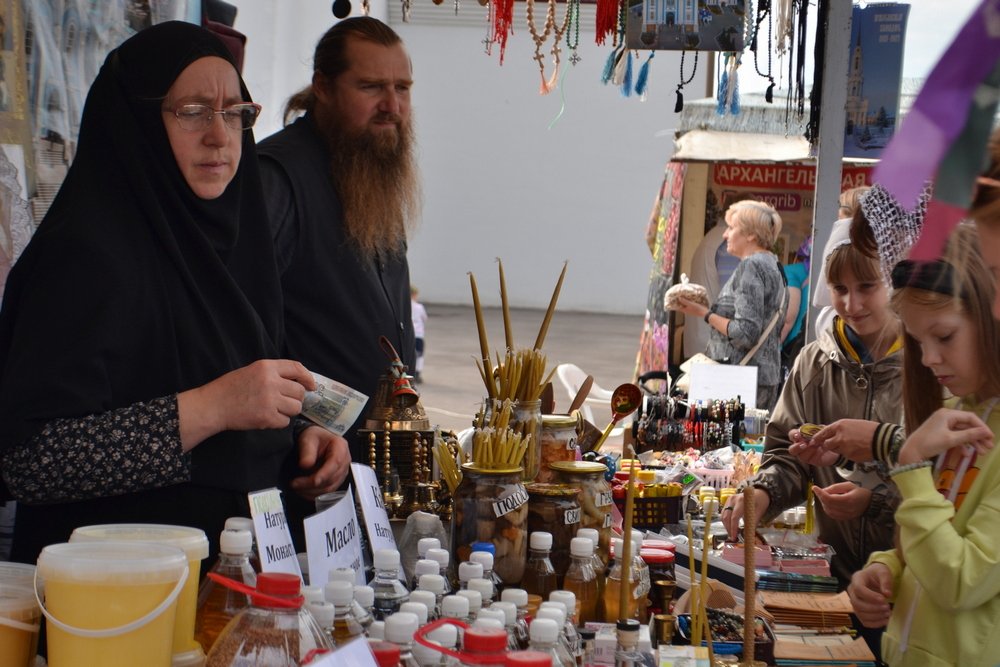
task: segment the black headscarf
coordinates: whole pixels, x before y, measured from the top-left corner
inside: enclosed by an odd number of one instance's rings
[[[83,113],[77,154],[53,205],[9,276],[0,317],[0,448],[22,443],[54,418],[82,417],[194,388],[259,359],[276,357],[282,341],[281,296],[261,190],[254,140],[250,130],[242,133],[242,157],[234,179],[219,198],[204,201],[191,191],[174,159],[163,123],[176,121],[160,110],[170,86],[187,66],[202,57],[215,56],[234,63],[225,46],[209,32],[190,24],[172,21],[143,30],[110,53],[89,92]],[[289,429],[261,431],[224,431],[193,449],[192,485],[244,491],[277,483],[278,465],[293,443]],[[244,100],[251,100],[241,79]]]

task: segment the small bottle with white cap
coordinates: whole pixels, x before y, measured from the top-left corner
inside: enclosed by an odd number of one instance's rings
[[[501,592],[505,584],[498,574],[493,570],[493,566],[496,556],[496,545],[490,541],[483,542],[475,542],[471,544],[471,553],[485,552],[494,558],[489,567],[484,566],[484,577],[493,582],[495,591]],[[469,560],[473,560],[470,553]],[[474,561],[483,563],[486,561]]]
[[[400,667],[420,667],[412,652],[413,637],[419,626],[418,616],[410,612],[397,612],[390,615],[385,619],[384,636],[385,640],[397,645],[400,649],[400,656],[399,663]]]
[[[495,627],[500,629],[504,629],[506,615],[501,609],[483,608],[477,615],[474,625],[481,626]]]
[[[521,583],[522,588],[530,594],[536,594],[546,599],[549,593],[557,587],[556,573],[550,559],[550,553],[553,539],[551,533],[541,531],[531,532],[529,540],[529,554]]]
[[[439,619],[439,611],[437,608],[437,597],[435,593],[425,590],[418,589],[410,593],[409,602],[418,602],[424,605],[428,610],[428,622]]]
[[[524,589],[508,588],[501,593],[501,601],[514,603],[517,609],[516,624],[515,630],[520,648],[523,650],[527,648],[529,640],[529,636],[527,619],[528,607],[528,594]]]
[[[469,611],[469,602],[467,598],[456,595],[450,595],[444,597],[442,601],[442,610],[441,612],[442,618],[452,618],[467,624],[471,622]]]
[[[427,574],[440,574],[440,567],[436,561],[428,559],[418,559],[413,566],[413,576],[411,590],[417,590],[420,576]]]
[[[351,606],[352,612],[355,618],[366,631],[374,620],[372,612],[374,601],[374,591],[370,586],[364,585],[354,585],[354,601]]]
[[[459,564],[458,569],[459,589],[466,589],[469,580],[483,578],[484,571],[481,563],[467,561]]]
[[[597,614],[598,588],[596,574],[593,569],[593,543],[586,537],[574,537],[570,543],[570,549],[571,561],[565,577],[564,585],[566,590],[573,592],[577,603],[576,620],[579,625],[584,625],[588,622],[599,621]]]
[[[415,614],[418,619],[418,627],[422,627],[428,623],[428,617],[429,611],[426,605],[421,602],[415,602],[411,600],[402,604],[400,607],[400,612],[407,612]]]
[[[437,574],[425,574],[420,576],[418,586],[418,590],[423,590],[433,592],[436,598],[436,602],[434,612],[436,616],[440,617],[441,607],[441,602],[445,594],[444,589],[444,578]]]
[[[306,607],[312,614],[317,624],[333,645],[337,645],[336,641],[333,636],[333,626],[335,618],[335,606],[331,603],[325,601],[311,601],[306,603]]]
[[[399,576],[400,564],[400,556],[398,551],[391,549],[377,549],[374,555],[375,576],[371,583],[374,593],[374,602],[373,611],[377,620],[383,620],[388,616],[398,611],[400,605],[408,600],[409,592],[400,580]]]
[[[494,583],[494,587],[498,595],[502,590],[503,586],[503,582],[493,570],[494,562],[494,557],[493,552],[484,550],[473,550],[469,556],[469,562],[478,563],[483,566],[483,571],[482,578],[489,580]],[[493,543],[486,543],[491,546]]]
[[[351,610],[352,603],[354,599],[354,587],[352,583],[341,581],[327,583],[324,591],[330,598],[329,602],[333,604],[335,611],[335,617],[333,623],[332,635],[336,645],[341,646],[364,633],[364,629],[354,616]]]
[[[442,652],[414,641],[412,649],[414,656],[421,667],[456,667],[458,663],[452,658]],[[426,638],[431,643],[448,649],[455,650],[458,643],[458,636],[457,627],[452,625],[443,625],[427,633]]]
[[[575,594],[569,591],[563,590],[557,590],[550,594],[549,603],[561,604],[565,615],[564,634],[567,640],[567,647],[572,655],[575,657],[579,654],[581,649],[579,636],[577,630],[578,623],[575,614],[577,608]]]
[[[424,558],[437,562],[439,567],[438,574],[444,577],[446,585],[446,593],[451,594],[456,588],[452,580],[453,576],[449,571],[450,555],[447,550],[439,548],[432,548],[427,551]]]
[[[467,582],[467,589],[476,591],[480,593],[483,606],[487,606],[493,602],[495,598],[495,588],[491,581],[480,578],[472,579]]]
[[[467,598],[469,601],[469,614],[470,618],[475,619],[482,607],[482,595],[478,590],[459,590],[455,594],[459,596]]]
[[[505,630],[508,634],[508,650],[514,651],[521,649],[516,634],[517,606],[512,602],[507,602],[499,601],[491,604],[490,609],[502,611],[504,614],[504,626]]]
[[[559,635],[562,646],[569,655],[575,657],[579,649],[579,638],[574,627],[572,630],[572,636],[567,636],[567,618],[564,605],[558,602],[546,601],[541,604],[535,615],[535,620],[542,618],[547,618],[556,621],[560,630]]]
[[[553,667],[576,667],[576,662],[567,653],[559,640],[560,634],[556,621],[546,618],[535,618],[530,626],[530,650],[544,653],[551,657]]]

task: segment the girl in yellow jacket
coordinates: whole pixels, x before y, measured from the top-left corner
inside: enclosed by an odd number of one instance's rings
[[[893,305],[904,323],[904,410],[909,436],[899,452],[892,476],[903,498],[895,517],[899,528],[899,548],[873,554],[864,569],[856,573],[848,590],[860,621],[870,627],[888,626],[882,640],[883,658],[891,667],[994,666],[1000,661],[1000,510],[1000,456],[991,451],[1000,431],[1000,330],[990,311],[995,292],[995,281],[980,255],[975,229],[966,223],[953,232],[943,259],[926,262],[902,261],[893,269]]]

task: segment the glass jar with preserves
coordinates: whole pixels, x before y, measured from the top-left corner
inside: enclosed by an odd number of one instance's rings
[[[550,463],[550,469],[554,472],[559,483],[580,488],[578,499],[581,510],[580,528],[592,528],[598,530],[599,538],[597,553],[606,567],[608,562],[610,545],[613,501],[610,486],[605,477],[608,468],[601,463],[582,461]]]
[[[455,492],[452,519],[451,544],[456,564],[467,561],[472,550],[472,544],[478,542],[491,542],[495,548],[493,572],[501,578],[506,587],[520,583],[527,555],[528,539],[528,494],[521,480],[522,468],[488,469],[468,463],[462,466],[463,478]]]
[[[540,438],[541,450],[541,459],[539,472],[534,481],[548,483],[555,481],[555,476],[549,468],[549,464],[560,461],[575,461],[577,453],[577,442],[582,429],[582,415],[578,410],[568,415],[542,415],[542,429]]]
[[[538,474],[541,460],[541,447],[540,443],[542,428],[541,399],[517,401],[513,404],[510,421],[510,428],[516,433],[527,439],[528,444],[522,464],[522,480],[527,481],[534,481]]]
[[[560,588],[569,564],[569,550],[570,542],[576,534],[577,529],[581,527],[580,520],[581,511],[578,498],[581,488],[560,484],[536,483],[526,485],[529,497],[528,534],[541,531],[551,533],[553,540],[550,556]]]

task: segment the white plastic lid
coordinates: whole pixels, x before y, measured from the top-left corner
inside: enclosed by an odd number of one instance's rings
[[[504,602],[502,601],[498,602],[494,602],[489,608],[504,612],[504,622],[506,626],[513,625],[516,621],[517,608],[515,604],[511,602]]]
[[[457,627],[453,625],[442,625],[427,633],[428,639],[446,648],[454,648],[458,642],[458,634]]]
[[[409,598],[409,602],[419,602],[429,609],[434,609],[437,605],[437,596],[432,591],[418,589],[411,592]]]
[[[447,550],[439,548],[432,548],[427,550],[424,558],[435,561],[439,566],[439,568],[443,568],[447,567],[450,561],[450,555]]]
[[[209,542],[203,530],[186,526],[134,523],[136,524],[108,524],[79,527],[73,530],[69,542],[94,541],[135,541],[151,543],[168,544],[183,550],[189,561],[201,560],[209,556]]]
[[[317,622],[325,629],[332,626],[336,615],[335,605],[332,603],[324,601],[320,602],[316,601],[308,601],[308,608]]]
[[[501,596],[501,601],[514,603],[518,607],[526,607],[528,604],[528,592],[522,589],[513,588],[509,588],[502,591]]]
[[[497,630],[504,630],[504,625],[502,621],[496,618],[490,617],[483,617],[480,611],[480,616],[473,622],[472,626],[478,629]],[[499,612],[501,616],[503,612]]]
[[[398,570],[400,565],[400,555],[398,551],[391,549],[377,549],[374,553],[373,562],[375,569],[386,570]]]
[[[561,626],[554,620],[542,617],[536,617],[529,626],[529,636],[531,642],[555,643],[559,637]]]
[[[229,517],[226,521],[224,526],[225,530],[245,530],[250,531],[251,535],[255,535],[255,530],[252,518],[242,517]]]
[[[416,614],[409,612],[396,612],[388,617],[385,621],[384,634],[386,640],[398,644],[411,644],[413,641],[413,636],[419,626],[419,620]]]
[[[533,623],[540,619],[550,619],[556,622],[561,629],[564,626],[566,617],[565,610],[551,606],[549,607],[540,607],[537,611]]]
[[[473,579],[482,578],[484,573],[483,565],[475,562],[467,561],[459,564],[458,572],[459,580],[463,582],[467,582]]]
[[[482,606],[482,595],[479,591],[466,589],[458,591],[456,595],[466,598],[469,602],[470,615],[474,615],[478,613]]]
[[[440,541],[438,538],[428,537],[418,539],[417,550],[418,556],[421,558],[425,558],[428,550],[433,548],[436,549],[440,549]]]
[[[435,665],[440,664],[440,659],[443,654],[439,651],[433,648],[414,641],[412,645],[412,655],[415,660],[417,665]],[[429,641],[432,645],[440,646],[439,642]]]
[[[409,601],[400,605],[399,611],[413,613],[418,617],[419,624],[422,625],[426,624],[428,619],[429,611],[428,607],[424,603]]]
[[[201,646],[191,650],[179,653],[173,653],[171,657],[171,667],[204,667],[206,662],[206,655]],[[42,658],[38,657],[34,665],[43,665]]]
[[[356,581],[357,577],[356,573],[353,569],[340,567],[342,568],[335,568],[330,570],[328,574],[328,582],[339,581],[345,581],[350,583],[353,585]]]
[[[323,587],[310,585],[301,586],[300,593],[305,599],[306,603],[315,602],[325,602],[326,600]],[[352,598],[353,596],[353,589],[352,591]]]
[[[545,551],[550,550],[553,542],[552,534],[550,533],[542,531],[539,531],[531,533],[529,545],[532,550],[541,550]]]
[[[576,609],[576,596],[572,591],[564,590],[553,590],[549,596],[549,601],[563,603],[568,615],[571,609],[574,613]]]
[[[469,601],[467,598],[455,595],[448,595],[443,598],[441,612],[442,616],[457,618],[468,618],[470,609]]]
[[[427,559],[421,559],[416,561],[414,568],[414,574],[419,580],[419,576],[426,574],[440,574],[440,566],[436,561]]]
[[[644,539],[644,535],[642,531],[637,530],[633,529],[631,533],[633,541],[637,540],[641,543]]]
[[[251,551],[252,547],[253,537],[249,531],[241,529],[235,530],[226,529],[220,533],[220,551],[225,554],[236,555],[246,554]]]
[[[623,542],[621,538],[613,538],[611,541],[611,551],[616,559],[620,559],[623,554]]]
[[[593,555],[594,549],[594,543],[588,538],[580,536],[572,538],[570,544],[570,552],[572,556],[589,558]]]
[[[591,540],[591,541],[595,546],[595,549],[599,542],[599,534],[598,530],[590,528],[581,528],[577,530],[576,537],[584,537]]]
[[[422,574],[418,579],[418,589],[429,591],[442,596],[445,592],[445,580],[440,574]]]
[[[324,593],[326,600],[335,605],[340,606],[345,606],[350,605],[355,596],[354,585],[348,582],[342,581],[333,581],[327,583],[324,588]]]
[[[374,590],[372,587],[365,585],[355,585],[353,589],[354,593],[354,600],[358,602],[358,604],[367,609],[372,607],[374,604]]]
[[[474,590],[480,593],[483,601],[490,600],[494,598],[494,587],[493,582],[485,579],[478,578],[469,580],[466,585],[468,590]]]
[[[136,583],[149,584],[176,583],[188,565],[187,555],[178,547],[158,543],[138,541],[84,541],[47,545],[40,554],[37,563],[38,576],[47,580],[91,584],[109,584]]]
[[[484,571],[492,570],[494,563],[494,555],[485,551],[475,551],[470,553],[469,558],[469,562],[481,564]]]
[[[370,624],[366,631],[367,635],[370,640],[385,640],[384,629],[385,625],[384,621],[376,620]]]
[[[496,620],[503,625],[506,619],[506,613],[501,609],[490,608],[482,608],[477,615],[477,620],[482,619]]]

